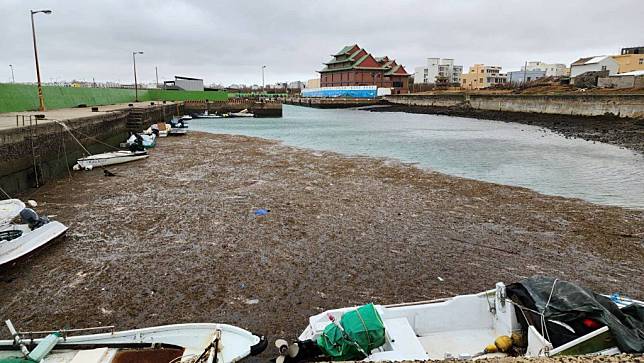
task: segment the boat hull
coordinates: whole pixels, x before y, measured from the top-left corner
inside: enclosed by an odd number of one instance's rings
[[[0,266],[11,262],[32,252],[59,237],[67,231],[68,227],[57,221],[52,221],[32,231],[25,225],[11,225],[0,229],[1,230],[19,229],[24,232],[22,236],[12,240],[0,242]]]
[[[147,152],[116,151],[117,152],[113,152],[93,155],[86,158],[82,158],[77,160],[79,166],[85,169],[90,169],[95,167],[99,167],[118,164],[139,160],[149,157],[148,156]]]
[[[265,347],[266,340],[243,329],[231,325],[223,324],[197,323],[199,324],[178,324],[123,331],[68,337],[57,344],[54,349],[46,358],[46,362],[70,362],[76,356],[92,350],[103,349],[104,357],[115,356],[120,349],[149,348],[153,346],[174,349],[178,348],[183,349],[182,360],[186,360],[201,355],[213,340],[219,330],[221,334],[219,346],[221,350],[217,354],[217,362],[222,363],[234,362],[253,354],[259,354],[258,345]],[[12,340],[0,340],[0,358],[15,356],[20,356],[20,351],[14,345]],[[36,344],[43,339],[34,339],[28,348],[32,348]],[[24,342],[29,344],[31,341],[22,336]],[[111,359],[104,359],[100,362],[111,362]]]

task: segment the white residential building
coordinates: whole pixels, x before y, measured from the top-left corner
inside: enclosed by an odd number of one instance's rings
[[[418,84],[421,83],[427,84],[448,83],[453,83],[460,84],[463,66],[459,65],[454,65],[454,59],[431,58],[427,58],[427,62],[426,66],[416,67],[414,75],[414,83]]]
[[[566,64],[550,64],[539,61],[530,61],[532,62],[527,62],[527,66],[522,66],[520,70],[529,72],[534,71],[545,71],[545,77],[560,77],[566,75]]]
[[[602,71],[607,70],[611,76],[612,75],[618,73],[619,65],[611,56],[595,56],[591,57],[581,58],[571,64],[570,78],[573,78],[582,74],[586,72],[593,71]]]

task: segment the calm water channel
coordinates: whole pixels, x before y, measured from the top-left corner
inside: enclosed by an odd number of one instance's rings
[[[215,133],[238,134],[280,140],[289,145],[311,149],[332,151],[352,155],[364,155],[393,158],[408,162],[416,162],[421,167],[453,175],[498,183],[525,187],[547,194],[580,198],[596,203],[644,209],[644,156],[610,145],[566,138],[537,127],[511,123],[455,117],[399,113],[379,113],[349,109],[341,110],[326,110],[284,105],[283,118],[269,119],[212,119],[191,121],[191,129]]]

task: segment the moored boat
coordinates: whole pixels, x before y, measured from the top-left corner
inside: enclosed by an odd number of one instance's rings
[[[189,116],[183,116],[181,117],[174,117],[170,122],[170,128],[167,135],[175,136],[188,134],[187,133],[189,127],[188,120],[193,119]]]
[[[88,170],[96,167],[100,167],[140,160],[148,157],[147,151],[136,151],[121,150],[117,151],[91,155],[77,160],[79,167]]]
[[[155,133],[149,134],[144,133],[140,134],[134,134],[129,137],[126,142],[126,146],[134,145],[137,141],[138,137],[140,137],[140,141],[141,145],[142,146],[146,149],[155,147],[156,145],[156,135]]]
[[[200,114],[196,114],[194,118],[200,119],[213,118],[223,118],[224,116],[216,113],[214,114],[210,114],[207,110]]]
[[[47,218],[38,216],[32,209],[26,208],[23,202],[18,199],[0,200],[0,266],[16,260],[43,246],[52,241],[66,232],[68,227],[57,221],[51,221]],[[12,223],[12,220],[19,215],[25,224]]]
[[[639,333],[644,327],[644,302],[619,297],[598,295],[568,282],[548,278],[536,277],[507,286],[499,282],[495,289],[479,293],[438,300],[392,305],[369,305],[331,310],[310,317],[308,325],[296,342],[289,346],[283,339],[276,343],[281,352],[277,363],[313,360],[405,361],[439,359],[478,359],[505,356],[541,356],[632,353],[644,351],[644,336]]]
[[[254,117],[254,114],[252,113],[247,109],[244,109],[240,111],[235,113],[230,113],[229,116],[232,117]]]
[[[224,324],[198,323],[169,325],[122,331],[114,331],[114,327],[106,327],[37,332],[16,332],[11,323],[6,321],[14,340],[0,340],[0,363],[10,362],[14,363],[22,361],[29,362],[39,361],[69,363],[151,362],[212,362],[225,363],[238,361],[248,356],[261,353],[266,346],[266,339],[235,326]],[[109,330],[108,332],[75,336],[71,334],[95,332],[99,330]],[[45,336],[47,337],[35,339],[34,335]]]

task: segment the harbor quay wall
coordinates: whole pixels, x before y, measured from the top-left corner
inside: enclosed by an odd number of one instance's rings
[[[284,103],[292,105],[326,109],[341,108],[348,108],[369,106],[381,104],[384,102],[380,99],[372,99],[350,98],[327,98],[305,97],[292,97],[285,99]]]
[[[90,106],[110,105],[124,103],[135,102],[135,89],[105,88],[70,87],[52,86],[43,86],[43,93],[47,109],[73,108],[81,105]],[[32,111],[38,110],[39,104],[36,85],[22,84],[0,84],[0,113]],[[154,89],[138,89],[138,97],[139,101],[176,101],[199,100],[224,101],[228,99],[227,91],[189,91]]]
[[[247,109],[257,117],[263,118],[268,117],[282,117],[282,102],[278,101],[259,101],[239,99],[232,99],[225,101],[217,101],[213,102],[209,101],[188,101],[184,102],[185,112],[189,114],[194,114],[201,113],[207,110],[210,113],[223,113],[238,112],[244,109]]]
[[[59,124],[46,119],[38,121],[33,118],[23,126],[0,130],[0,187],[11,195],[24,192],[51,182],[70,174],[71,170],[77,159],[85,155],[83,147],[93,154],[112,150],[126,140],[133,121],[142,128],[148,128],[152,123],[170,120],[177,111],[177,105],[169,104],[134,108],[126,108],[94,115],[61,121],[69,127],[72,135]],[[178,112],[183,113],[183,106],[180,105]],[[75,139],[82,143],[82,147]]]
[[[391,104],[410,106],[418,106],[432,108],[458,108],[491,111],[532,113],[580,116],[601,116],[610,115],[619,117],[644,118],[644,95],[637,94],[627,95],[606,95],[602,94],[570,95],[497,95],[461,93],[457,94],[411,95],[395,95],[385,96],[384,99]]]

